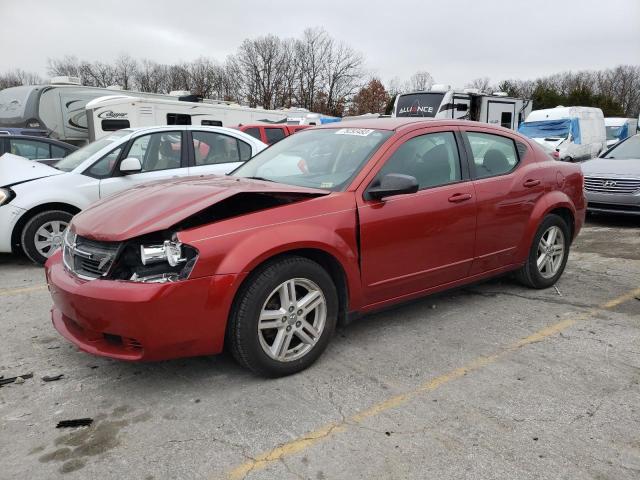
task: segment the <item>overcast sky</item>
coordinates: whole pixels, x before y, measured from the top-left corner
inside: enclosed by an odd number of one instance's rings
[[[168,63],[205,56],[221,60],[234,51],[243,39],[271,33],[283,37],[299,37],[306,26],[322,26],[334,37],[345,42],[365,55],[368,72],[387,81],[396,76],[404,80],[417,70],[428,70],[437,82],[460,87],[472,79],[487,76],[494,82],[507,78],[532,78],[564,70],[597,69],[623,64],[640,64],[640,0],[422,0],[331,0],[278,2],[271,0],[180,1],[158,0],[150,1],[0,0],[0,43],[3,47],[0,59],[0,71],[18,68],[45,74],[47,58],[74,55],[82,59],[110,61],[122,53]]]

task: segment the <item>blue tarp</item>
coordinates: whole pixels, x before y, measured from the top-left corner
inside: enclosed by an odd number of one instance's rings
[[[581,144],[581,138],[578,118],[570,118],[572,119],[550,120],[527,122],[522,123],[518,128],[518,132],[530,138],[548,138],[552,137],[563,138],[567,138],[570,133],[575,144]]]
[[[342,121],[341,120],[341,118],[336,117],[322,116],[320,119],[320,123],[323,124],[338,122]]]
[[[623,140],[629,136],[629,123],[625,121],[625,124],[619,128],[618,132],[617,133],[617,137],[619,140]]]

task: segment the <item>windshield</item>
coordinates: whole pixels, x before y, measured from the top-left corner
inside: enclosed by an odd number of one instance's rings
[[[613,147],[612,149],[605,153],[603,158],[610,159],[620,159],[624,160],[631,159],[640,159],[640,134],[629,138]]]
[[[84,147],[77,150],[61,160],[53,166],[58,169],[67,172],[71,171],[78,167],[83,162],[99,151],[108,146],[117,140],[133,132],[125,129],[116,132],[104,138],[89,144]]]
[[[399,96],[396,109],[396,117],[435,117],[440,107],[440,105],[444,96],[444,93],[417,93],[415,94],[405,94]]]
[[[628,124],[624,123],[626,124],[615,126],[605,126],[606,132],[606,140],[621,140],[629,136],[629,131]]]
[[[340,129],[325,129],[301,131],[284,139],[265,150],[233,172],[232,176],[263,179],[291,185],[338,191],[344,189],[365,163],[384,141],[394,132],[370,129],[342,128]]]
[[[30,95],[34,90],[35,87],[31,86],[20,86],[0,90],[0,121],[4,119],[23,119],[25,115],[25,108]]]
[[[518,132],[530,138],[551,138],[566,139],[570,133],[571,127],[571,119],[562,119],[560,120],[551,120],[527,122],[522,123],[518,128]]]

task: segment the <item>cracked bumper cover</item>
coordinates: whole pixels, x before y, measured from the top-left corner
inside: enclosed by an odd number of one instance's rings
[[[54,304],[51,311],[53,325],[59,333],[82,350],[92,354],[125,360],[158,360],[221,353],[223,346],[225,329],[229,311],[236,285],[241,281],[243,276],[234,274],[210,276],[173,283],[151,284],[104,280],[84,281],[68,272],[63,266],[59,250],[46,263],[46,279]]]

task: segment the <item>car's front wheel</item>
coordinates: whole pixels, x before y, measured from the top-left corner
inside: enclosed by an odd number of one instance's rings
[[[25,254],[29,259],[38,264],[44,264],[49,256],[51,256],[55,250],[61,246],[64,232],[68,226],[71,220],[73,215],[68,212],[60,210],[52,210],[39,213],[33,216],[25,225],[21,234],[21,242],[22,248]]]
[[[570,230],[563,218],[554,214],[549,214],[544,218],[537,231],[530,249],[529,255],[525,264],[517,273],[519,280],[527,286],[538,289],[547,288],[555,284],[563,272],[568,258],[570,243]]]
[[[336,288],[329,274],[317,263],[306,258],[291,256],[265,265],[251,276],[239,293],[229,320],[227,340],[234,356],[239,363],[259,374],[274,377],[292,374],[305,369],[315,361],[325,349],[335,329],[338,311],[338,300]]]

